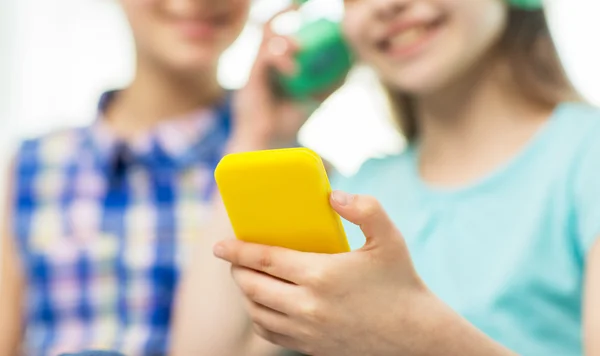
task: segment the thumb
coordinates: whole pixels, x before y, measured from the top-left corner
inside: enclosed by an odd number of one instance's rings
[[[367,240],[365,248],[380,246],[388,242],[402,240],[402,236],[389,217],[377,199],[370,196],[360,195],[353,195],[340,191],[334,191],[331,195],[331,204],[335,211],[342,217],[350,222],[359,225]]]

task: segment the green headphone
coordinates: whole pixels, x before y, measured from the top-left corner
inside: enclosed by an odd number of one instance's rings
[[[277,74],[275,85],[286,95],[293,98],[302,100],[316,94],[325,92],[344,79],[350,70],[354,61],[351,51],[343,37],[341,26],[336,22],[324,19],[321,19],[304,24],[294,37],[302,49],[295,55],[298,68],[297,74],[292,75]],[[527,11],[543,9],[543,0],[507,0],[512,7]],[[312,0],[294,0],[298,5]]]
[[[541,9],[543,6],[543,1],[541,0],[509,0],[509,2],[512,6],[520,9],[529,10],[534,10]]]

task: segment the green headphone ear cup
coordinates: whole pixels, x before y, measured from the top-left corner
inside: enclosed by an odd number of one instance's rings
[[[543,8],[543,0],[509,0],[509,3],[514,7],[526,10],[535,10]]]
[[[288,95],[295,98],[307,98],[314,94],[319,94],[325,92],[343,80],[353,66],[354,59],[350,49],[343,36],[342,29],[339,23],[322,18],[305,24],[293,37],[300,46],[300,50],[295,57],[297,67],[295,74],[291,75],[278,74],[278,85]]]

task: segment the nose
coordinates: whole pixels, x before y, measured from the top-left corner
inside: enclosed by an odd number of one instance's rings
[[[403,12],[409,5],[409,4],[415,0],[370,0],[372,4],[373,14],[380,20],[384,21],[389,20],[395,18],[398,14]]]

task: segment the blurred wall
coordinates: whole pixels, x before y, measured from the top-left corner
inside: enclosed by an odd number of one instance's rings
[[[575,84],[584,96],[594,104],[600,105],[600,42],[597,35],[600,34],[600,1],[596,0],[546,0],[548,9],[549,20],[556,43],[566,68]]]
[[[13,65],[15,60],[14,51],[15,38],[11,32],[14,28],[15,19],[14,15],[15,11],[15,2],[11,1],[2,1],[0,4],[0,190],[0,200],[2,200],[0,207],[0,214],[3,214],[4,204],[3,200],[6,182],[6,176],[5,172],[8,161],[6,157],[10,156],[11,142],[17,139],[9,127],[11,122],[10,118],[11,104],[13,100],[12,91],[14,78],[13,73]]]
[[[0,152],[5,150],[4,146],[10,133],[7,129],[9,112],[11,100],[11,90],[13,86],[12,78],[13,62],[15,58],[14,53],[14,36],[10,33],[14,28],[14,18],[15,2],[11,1],[3,1],[0,5]],[[4,162],[0,158],[0,163]]]

